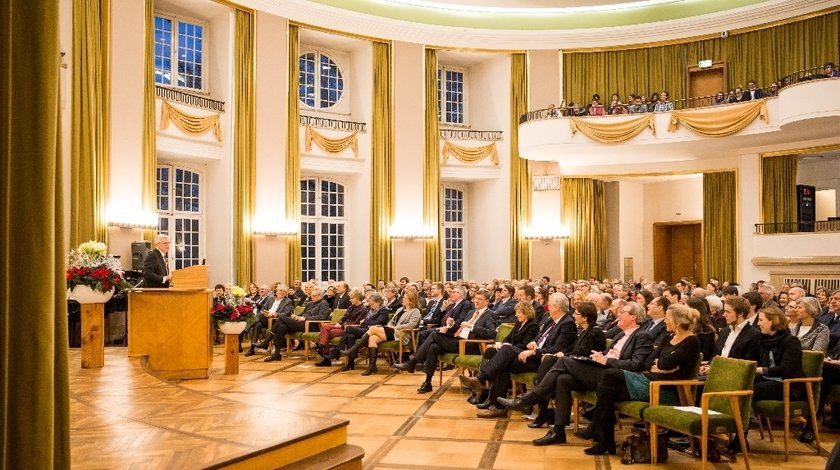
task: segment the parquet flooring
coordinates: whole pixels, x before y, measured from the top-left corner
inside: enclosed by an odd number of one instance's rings
[[[197,468],[226,454],[245,451],[320,424],[349,420],[347,442],[365,448],[364,468],[372,470],[399,469],[552,469],[561,468],[610,470],[626,467],[620,463],[620,456],[590,457],[582,452],[588,444],[569,435],[569,444],[535,448],[529,441],[543,435],[546,430],[530,430],[519,412],[499,420],[479,420],[459,388],[454,372],[445,374],[443,387],[435,386],[432,394],[419,395],[415,390],[422,380],[422,374],[394,373],[380,357],[380,374],[362,377],[363,366],[343,374],[336,367],[314,368],[317,356],[305,363],[302,356],[285,356],[281,362],[265,363],[261,354],[248,358],[240,357],[240,375],[225,376],[223,350],[217,346],[210,379],[163,382],[145,372],[134,359],[128,359],[124,348],[106,348],[106,365],[100,371],[79,369],[75,349],[70,355],[73,468]],[[807,469],[818,470],[825,468],[827,455],[840,434],[823,428],[823,455],[815,456],[812,447],[793,441],[790,462],[783,462],[781,434],[777,429],[775,443],[760,439],[756,428],[749,432],[751,468],[759,470]],[[634,468],[674,469],[689,466],[699,467],[700,460],[670,452],[669,463],[657,466],[635,464]],[[708,467],[719,469],[745,469],[742,458],[735,463]],[[617,437],[622,440],[629,427],[628,421]]]

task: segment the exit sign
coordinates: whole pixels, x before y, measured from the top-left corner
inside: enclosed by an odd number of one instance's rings
[[[710,59],[706,60],[700,60],[698,64],[699,68],[707,68],[712,66],[712,60]]]

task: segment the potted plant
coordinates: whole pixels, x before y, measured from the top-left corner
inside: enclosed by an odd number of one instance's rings
[[[116,290],[131,288],[131,284],[124,280],[124,272],[120,263],[116,257],[107,254],[107,245],[97,241],[87,241],[69,253],[67,259],[68,267],[66,273],[67,285],[74,299],[81,303],[104,303],[108,301]]]
[[[253,310],[253,306],[248,304],[245,290],[238,286],[232,286],[230,290],[230,297],[226,297],[224,302],[216,304],[211,310],[211,315],[218,323],[219,330],[225,334],[239,334],[243,332],[247,326],[253,323],[256,319]]]

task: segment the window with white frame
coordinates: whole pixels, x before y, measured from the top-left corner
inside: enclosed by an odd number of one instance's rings
[[[170,268],[179,269],[203,263],[204,253],[202,239],[202,230],[204,223],[202,195],[201,187],[203,178],[199,170],[173,165],[162,165],[157,167],[156,176],[156,196],[158,217],[158,233],[168,235],[173,242],[170,253]]]
[[[172,16],[156,14],[155,19],[155,32],[154,36],[155,44],[155,82],[162,85],[167,85],[201,91],[205,89],[204,68],[206,27],[204,23],[193,20],[187,20]]]
[[[444,247],[443,253],[444,273],[445,281],[455,281],[464,278],[465,254],[464,246],[465,236],[465,192],[463,188],[447,185],[443,187],[443,210],[444,220],[443,229],[444,235],[443,239]]]
[[[299,99],[304,106],[315,109],[321,109],[325,110],[331,108],[337,104],[341,98],[344,90],[344,80],[341,70],[335,61],[327,55],[321,52],[307,52],[299,56]]]
[[[438,69],[438,107],[439,121],[443,124],[452,124],[463,125],[467,123],[466,118],[466,81],[467,75],[466,70],[448,66],[440,66]]]
[[[345,193],[344,185],[330,180],[312,177],[300,179],[301,199],[301,266],[303,279],[338,280],[345,280],[345,250],[346,238]]]

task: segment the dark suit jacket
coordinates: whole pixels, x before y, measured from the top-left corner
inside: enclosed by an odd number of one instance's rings
[[[386,304],[384,305],[390,312],[391,313],[396,313],[398,309],[402,308],[402,296],[396,296],[392,302],[388,303],[386,299]]]
[[[592,351],[603,351],[606,347],[606,338],[602,330],[596,326],[593,326],[581,332],[577,337],[575,341],[563,354],[582,356],[589,356]]]
[[[362,324],[369,327],[375,325],[383,325],[387,324],[389,318],[389,313],[388,309],[383,306],[376,311],[370,310],[362,321]]]
[[[279,307],[276,312],[278,317],[284,316],[288,316],[293,312],[294,303],[292,299],[287,296],[282,299]],[[277,300],[275,296],[269,296],[264,303],[263,308],[267,310],[271,308],[276,300]]]
[[[535,319],[538,323],[542,322],[547,314],[545,309],[540,303],[533,299],[532,304],[535,311]]]
[[[829,350],[836,346],[840,341],[840,319],[834,320],[835,316],[834,312],[829,311],[819,317],[819,322],[829,327]]]
[[[495,339],[496,334],[496,330],[499,324],[498,320],[493,310],[488,308],[475,324],[469,334],[469,339]],[[475,308],[468,314],[467,319],[471,318],[475,311]]]
[[[306,306],[301,314],[306,320],[328,320],[330,317],[330,310],[327,301],[322,298],[316,302],[309,302]]]
[[[462,322],[467,320],[471,317],[471,313],[474,309],[473,305],[468,300],[464,299],[455,305],[450,305],[446,312],[443,312],[443,318],[450,317],[454,319],[454,324],[447,330],[446,334],[453,337]],[[442,323],[441,326],[445,326]]]
[[[577,338],[577,326],[570,315],[566,314],[558,320],[558,322],[550,332],[548,337],[541,348],[536,349],[537,356],[540,357],[545,354],[553,354],[561,351],[565,351],[574,343]],[[553,321],[550,316],[547,316],[536,338],[540,337],[545,328],[549,327]]]
[[[423,317],[423,321],[421,321],[425,324],[440,324],[442,316],[441,305],[443,298],[435,300],[431,299],[427,300],[427,311]],[[431,305],[433,301],[435,305]]]
[[[168,271],[166,262],[161,251],[157,249],[152,249],[147,255],[143,263],[143,287],[150,288],[160,288],[169,287],[169,281],[164,282],[163,278],[167,275]]]
[[[759,354],[759,342],[761,335],[758,329],[750,327],[744,327],[730,349],[728,357],[738,359],[757,361]],[[731,332],[731,327],[727,326],[720,331],[718,339],[715,345],[714,356],[721,355],[724,345]]]
[[[624,346],[618,359],[610,358],[606,361],[608,366],[630,371],[635,372],[642,372],[647,358],[651,353],[653,346],[653,342],[650,336],[639,328],[633,332]],[[623,331],[615,336],[612,345],[616,344],[625,334]]]
[[[516,301],[510,297],[505,301],[501,301],[496,304],[493,309],[500,323],[516,323],[515,311],[515,307]]]
[[[341,309],[347,309],[350,305],[349,295],[346,291],[343,295],[336,295],[334,304],[334,308]]]
[[[527,344],[534,340],[538,334],[539,330],[539,324],[534,320],[530,320],[523,324],[517,321],[509,335],[505,339],[502,343],[508,343],[515,347],[523,350],[527,348]]]

